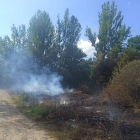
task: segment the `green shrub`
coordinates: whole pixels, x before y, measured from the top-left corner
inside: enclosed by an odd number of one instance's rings
[[[104,91],[105,95],[106,93],[110,99],[114,102],[120,104],[124,106],[140,106],[140,60],[134,60],[126,65],[126,66],[121,69],[119,73],[115,73],[112,80],[111,81],[107,86],[105,90]]]
[[[44,106],[34,106],[32,107],[31,107],[29,115],[34,119],[37,120],[43,119],[49,115],[51,113],[55,111],[53,110],[55,109]]]
[[[30,98],[30,97],[27,93],[23,93],[16,99],[16,103],[20,105],[24,104],[25,103],[29,102]]]
[[[23,111],[23,115],[24,114],[28,117],[34,120],[38,120],[45,119],[49,114],[54,112],[55,110],[55,108],[48,107],[46,106],[40,105],[37,103],[32,102],[35,100],[35,99],[31,97],[31,96],[26,93],[24,93],[14,98],[14,100],[17,106],[22,113]]]

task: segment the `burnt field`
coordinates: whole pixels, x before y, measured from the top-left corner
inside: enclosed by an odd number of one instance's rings
[[[33,97],[27,94],[21,99],[25,101],[18,104],[18,108],[28,117],[32,119],[32,112],[33,116],[38,115],[34,120],[44,124],[42,125],[51,131],[51,133],[56,136],[57,139],[80,140],[96,140],[104,139],[109,140],[107,139],[116,140],[140,140],[140,111],[137,109],[127,108],[123,108],[110,103],[105,103],[107,104],[101,102],[99,97],[95,95],[93,96],[85,94],[79,91],[73,91],[75,92],[62,94],[55,96],[38,95]],[[17,98],[18,100],[21,95]]]

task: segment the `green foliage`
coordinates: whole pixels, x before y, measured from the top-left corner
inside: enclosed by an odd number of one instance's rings
[[[11,52],[15,51],[15,48],[12,43],[11,39],[7,36],[6,36],[2,39],[1,37],[0,40],[0,55],[2,60],[6,60],[9,56],[11,53]]]
[[[25,25],[22,25],[18,27],[18,28],[13,25],[11,29],[12,33],[11,36],[11,40],[12,44],[14,47],[16,51],[17,51],[21,50],[26,49],[28,40],[27,35],[27,33]]]
[[[6,36],[2,39],[1,37],[0,40],[0,55],[2,60],[6,60],[10,58],[8,57],[13,53],[18,53],[20,51],[26,52],[27,50],[27,44],[28,40],[27,35],[27,31],[25,25],[22,25],[18,27],[18,28],[13,25],[11,29],[12,32],[11,37],[11,38],[7,36]]]
[[[44,12],[39,11],[31,18],[30,23],[29,30],[28,34],[29,40],[28,46],[29,44],[29,49],[33,55],[36,62],[41,65],[45,65],[44,62],[43,57],[47,52],[48,54],[49,49],[51,48],[54,37],[54,27],[48,14],[44,11]]]
[[[68,81],[69,85],[68,83],[69,86],[74,86],[78,85],[78,81],[77,81],[78,79],[77,78],[79,74],[82,75],[82,71],[84,71],[79,68],[80,66],[80,64],[82,61],[81,57],[82,59],[85,56],[80,49],[79,50],[76,46],[72,47],[74,46],[69,46],[63,53],[60,57],[59,60],[59,67],[58,69],[60,70],[60,74],[64,76],[64,80],[67,84]],[[66,75],[64,74],[62,73],[66,73]]]
[[[118,62],[116,67],[115,68],[115,72],[118,71],[119,71],[128,63],[134,60],[136,60],[140,59],[140,52],[137,52],[136,48],[134,47],[130,47],[132,48],[125,48],[127,49],[123,50],[123,54],[118,57]]]
[[[131,37],[128,41],[128,47],[135,47],[138,52],[140,51],[140,36],[134,36],[136,37]]]
[[[125,24],[123,24],[123,17],[121,11],[117,12],[117,7],[114,2],[111,3],[107,2],[102,5],[102,10],[99,14],[99,32],[97,36],[95,32],[94,34],[91,29],[87,27],[86,31],[86,35],[89,39],[97,51],[96,56],[96,61],[90,60],[85,60],[86,54],[82,52],[83,51],[76,46],[80,38],[82,28],[80,23],[78,19],[74,16],[70,16],[68,8],[66,10],[63,19],[60,19],[59,14],[56,26],[56,28],[52,23],[48,13],[44,11],[39,11],[31,18],[28,30],[24,25],[17,27],[13,25],[11,29],[12,31],[11,38],[7,36],[0,38],[0,66],[3,67],[4,63],[8,58],[11,53],[18,54],[21,50],[25,55],[29,55],[33,56],[34,61],[38,63],[41,68],[45,66],[49,67],[51,70],[63,76],[63,80],[62,84],[66,87],[78,88],[82,88],[87,91],[88,88],[102,89],[108,83],[112,76],[114,68],[115,66],[115,72],[119,72],[128,62],[138,59],[140,59],[140,36],[133,37],[128,40],[127,47],[125,42],[130,35],[130,27],[127,28]],[[12,83],[10,77],[8,69],[5,75],[2,74],[2,70],[0,70],[1,86],[7,85],[8,88],[8,83]],[[97,38],[99,39],[99,43],[95,43]],[[126,47],[124,50],[124,45]]]
[[[122,53],[122,47],[123,49],[124,42],[130,35],[130,27],[127,28],[125,24],[123,25],[122,26],[123,19],[123,17],[120,10],[117,14],[117,7],[113,1],[111,5],[109,2],[102,4],[102,11],[103,12],[99,13],[99,33],[97,37],[98,37],[99,41],[96,45],[95,43],[95,39],[92,38],[95,38],[95,34],[94,32],[94,36],[90,28],[88,28],[86,29],[87,35],[90,41],[91,41],[95,48],[97,52],[97,56],[100,53],[102,53],[104,58],[110,53],[111,53],[113,57],[119,56],[118,55],[121,51]]]
[[[55,110],[55,108],[48,107],[46,106],[40,105],[36,102],[37,103],[34,103],[31,101],[35,100],[26,93],[22,93],[22,94],[14,99],[15,102],[20,110],[28,117],[34,120],[41,120],[46,118],[49,114],[54,112]]]
[[[80,24],[78,20],[75,16],[72,15],[70,18],[69,14],[69,10],[67,8],[64,15],[64,19],[62,20],[61,21],[58,15],[58,17],[56,33],[56,42],[58,45],[59,48],[60,46],[61,51],[66,48],[70,45],[71,46],[77,46],[77,41],[78,43],[81,33],[80,35],[81,29],[82,29]]]
[[[80,63],[82,62],[84,57],[86,56],[77,46],[77,44],[79,40],[81,32],[81,26],[78,20],[75,16],[69,16],[69,10],[67,9],[65,13],[64,18],[63,20],[60,20],[58,15],[57,27],[56,34],[56,41],[55,39],[56,46],[58,49],[58,55],[59,55],[58,59],[58,63],[56,69],[63,77],[64,81],[63,85],[66,86],[68,85],[70,87],[76,87],[78,86],[80,81],[79,76],[80,73],[80,77],[83,73],[82,70],[78,67],[80,67]]]
[[[133,37],[129,39],[127,44],[127,48],[123,50],[123,52],[118,58],[118,62],[116,68],[115,66],[115,71],[119,71],[128,63],[134,60],[139,60],[140,58],[140,44],[139,46],[140,42],[140,36],[135,36],[137,37]]]
[[[96,33],[92,33],[91,29],[88,27],[87,26],[85,35],[88,37],[92,44],[92,46],[95,46],[96,38]]]
[[[86,56],[77,46],[77,42],[79,41],[81,29],[81,26],[78,20],[74,15],[70,17],[68,8],[64,15],[63,21],[62,19],[61,21],[58,15],[58,19],[56,28],[54,28],[50,19],[49,15],[45,12],[38,11],[32,18],[30,22],[29,33],[29,50],[33,53],[35,61],[41,65],[39,66],[47,66],[52,69],[50,70],[56,71],[64,77],[64,85],[73,87],[79,84],[76,80],[76,77],[73,77],[79,72],[76,69],[77,65],[81,62],[82,58]]]
[[[99,32],[97,36],[96,37],[96,33],[93,33],[91,29],[89,28],[86,29],[86,35],[91,42],[92,44],[95,48],[97,52],[95,55],[96,55],[96,59],[93,64],[93,73],[92,77],[93,85],[97,88],[101,90],[109,81],[112,76],[113,71],[117,64],[118,59],[119,55],[123,52],[123,49],[125,45],[125,43],[124,43],[129,36],[130,38],[130,27],[127,28],[125,24],[123,24],[123,18],[121,11],[117,12],[117,7],[113,1],[111,5],[110,2],[107,2],[102,5],[102,10],[100,14],[99,12]],[[100,39],[98,43],[94,43],[96,42],[96,38]]]
[[[120,104],[124,106],[136,106],[140,107],[140,74],[140,60],[135,60],[129,63],[121,69],[119,73],[115,73],[112,80],[111,81],[108,85],[105,91],[109,96],[112,100],[114,102]]]
[[[22,105],[30,101],[31,97],[26,93],[22,93],[16,100],[16,103],[20,105]]]
[[[77,46],[81,33],[81,26],[78,20],[74,15],[70,16],[69,14],[69,10],[67,9],[62,20],[61,21],[58,15],[57,27],[54,27],[49,16],[49,14],[44,11],[39,11],[32,17],[30,21],[29,28],[26,30],[25,24],[18,27],[12,26],[11,30],[12,30],[11,38],[10,39],[7,35],[4,39],[0,38],[0,53],[2,60],[1,59],[1,64],[8,59],[11,54],[18,54],[20,52],[24,53],[24,55],[31,55],[33,59],[40,67],[40,68],[45,66],[49,67],[52,71],[58,72],[60,74],[64,77],[64,83],[63,85],[72,87],[76,87],[80,84],[84,82],[83,80],[89,80],[86,78],[81,79],[82,75],[84,75],[85,69],[81,69],[82,67],[82,63],[83,59],[86,55]],[[3,76],[4,75],[0,75],[1,79],[3,79],[3,81],[7,81],[7,83],[10,83],[11,81],[8,82],[8,77],[10,77],[9,72],[7,71],[7,75]],[[2,87],[3,86],[5,82],[1,82]],[[88,75],[87,73],[86,71],[86,75]]]
[[[32,106],[32,107],[27,109],[27,110],[24,111],[25,115],[26,115],[31,118],[35,120],[40,120],[46,118],[49,114],[54,112],[55,110],[52,108],[51,108],[44,106],[38,105],[40,106]]]

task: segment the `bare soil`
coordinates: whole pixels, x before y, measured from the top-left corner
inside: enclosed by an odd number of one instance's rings
[[[43,130],[36,125],[35,123],[28,119],[20,113],[16,107],[16,106],[13,102],[11,97],[10,96],[6,91],[2,90],[0,90],[0,140],[50,140],[54,139],[52,138],[47,134],[45,130]]]

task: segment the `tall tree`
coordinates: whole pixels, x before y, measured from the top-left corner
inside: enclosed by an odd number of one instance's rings
[[[64,19],[62,20],[61,21],[58,15],[58,17],[56,31],[56,41],[59,46],[61,49],[61,51],[72,45],[72,46],[76,46],[77,48],[77,43],[79,40],[81,33],[81,29],[82,29],[80,24],[78,20],[75,16],[72,15],[70,18],[69,14],[69,10],[67,8],[65,12]]]
[[[79,40],[81,33],[81,26],[78,20],[75,16],[69,16],[69,10],[67,9],[65,13],[64,18],[63,20],[60,20],[58,16],[57,27],[56,32],[57,30],[56,37],[56,41],[59,49],[60,55],[59,53],[58,68],[60,74],[63,75],[65,83],[71,86],[77,86],[78,82],[76,82],[77,78],[76,80],[77,73],[76,75],[76,68],[78,65],[86,55],[77,47],[77,44]]]
[[[6,36],[2,39],[1,37],[0,40],[0,56],[2,60],[4,60],[8,59],[10,54],[14,51],[15,51],[15,47],[14,47],[12,42],[10,38],[7,36]]]
[[[22,25],[18,27],[18,28],[13,25],[11,29],[12,32],[11,37],[11,38],[7,36],[6,36],[2,39],[1,37],[0,40],[0,55],[3,60],[5,59],[9,59],[7,58],[14,53],[18,53],[19,51],[21,54],[21,50],[23,52],[24,49],[24,53],[27,49],[27,41],[28,41],[26,28],[25,25]]]
[[[16,50],[22,50],[26,48],[27,46],[27,42],[28,40],[27,35],[27,31],[25,25],[22,25],[17,28],[17,26],[16,28],[14,24],[11,29],[12,31],[11,37],[12,41],[11,39],[13,45]]]
[[[92,32],[91,28],[87,27],[86,31],[86,35],[91,42],[92,44],[95,48],[97,53],[96,54],[96,61],[94,61],[93,66],[93,75],[92,77],[93,81],[93,85],[95,85],[99,90],[103,88],[102,87],[106,85],[110,79],[115,66],[117,65],[117,59],[120,53],[123,53],[124,46],[126,45],[125,42],[128,37],[130,37],[130,27],[127,28],[125,24],[123,24],[123,20],[124,18],[121,11],[117,12],[117,7],[113,1],[111,4],[108,2],[107,2],[102,5],[102,9],[101,14],[100,12],[98,16],[99,18],[99,31],[97,37],[96,34]],[[96,42],[96,38],[100,39],[98,43],[94,43]]]
[[[123,49],[124,42],[130,35],[130,27],[127,28],[125,24],[123,24],[123,18],[122,13],[121,11],[117,12],[117,7],[113,1],[111,5],[109,2],[102,4],[102,10],[100,14],[99,12],[99,33],[97,37],[98,37],[99,41],[96,45],[95,42],[95,34],[92,33],[90,28],[87,28],[86,30],[86,34],[91,42],[92,42],[92,45],[95,46],[96,52],[97,50],[97,55],[101,53],[103,54],[103,58],[104,58],[110,53],[111,53],[113,57],[117,57],[120,52],[122,52],[122,47]]]
[[[29,48],[33,54],[34,57],[36,62],[40,64],[41,65],[45,65],[44,60],[44,56],[49,50],[53,44],[54,34],[54,27],[48,14],[44,11],[44,12],[39,11],[31,18],[29,28],[29,36],[28,34],[30,42],[29,43]]]

